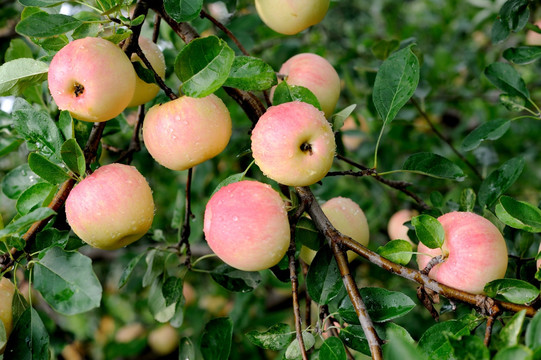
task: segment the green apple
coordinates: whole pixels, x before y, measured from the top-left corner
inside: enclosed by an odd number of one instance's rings
[[[320,22],[325,16],[329,7],[330,0],[255,0],[255,4],[257,12],[263,22],[272,29],[279,33],[289,35],[294,35],[307,28]]]

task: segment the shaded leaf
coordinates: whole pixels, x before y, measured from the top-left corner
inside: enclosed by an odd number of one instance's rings
[[[289,325],[285,324],[276,324],[262,332],[255,331],[251,331],[246,334],[247,338],[255,345],[264,349],[269,349],[275,351],[279,351],[286,348],[291,341],[294,334],[291,329]]]
[[[259,286],[262,280],[259,272],[242,271],[234,268],[226,264],[222,264],[214,269],[211,273],[212,278],[219,284],[230,291],[239,292],[247,292],[252,291]]]
[[[540,58],[541,58],[541,46],[521,46],[517,48],[510,48],[506,49],[503,53],[503,57],[507,60],[516,64],[522,65],[530,63]]]
[[[290,344],[287,349],[285,353],[285,358],[289,360],[298,359],[301,355],[301,351],[299,343],[296,337]],[[305,349],[308,350],[313,347],[315,343],[315,338],[310,332],[304,331],[302,333],[302,337]]]
[[[60,14],[51,14],[40,11],[29,16],[21,20],[17,25],[15,29],[18,33],[25,36],[41,38],[50,37],[63,34],[67,32],[75,29],[81,25],[81,21],[71,16]]]
[[[525,163],[523,158],[514,158],[507,161],[494,171],[482,182],[478,192],[478,200],[481,207],[490,207],[518,178],[522,173]]]
[[[28,164],[33,172],[45,180],[52,184],[58,184],[62,183],[70,178],[69,174],[62,168],[49,160],[45,157],[37,153],[30,153],[28,159]]]
[[[76,174],[81,176],[85,174],[86,168],[86,164],[84,155],[83,151],[74,138],[66,140],[61,148],[61,156],[63,161],[72,172]]]
[[[402,167],[402,169],[406,171],[443,179],[450,179],[460,181],[462,181],[465,175],[460,167],[444,157],[433,153],[424,152],[411,155],[407,158]]]
[[[495,209],[497,217],[508,226],[534,233],[541,232],[541,209],[526,202],[519,201],[507,196],[502,196]]]
[[[311,264],[306,277],[306,285],[309,294],[314,301],[320,305],[326,305],[338,295],[343,287],[342,277],[333,254],[328,245],[325,245],[315,256]]]
[[[523,97],[528,100],[529,96],[529,92],[523,80],[518,72],[509,63],[497,62],[489,65],[484,71],[485,75],[492,83],[494,85],[504,92],[509,94]]]
[[[330,121],[335,132],[340,130],[344,124],[345,120],[350,116],[357,106],[356,104],[353,104],[348,106],[339,112],[332,115]]]
[[[27,189],[31,186],[37,183],[42,181],[36,174],[32,172],[29,166],[25,163],[13,169],[6,175],[4,177],[1,184],[2,188],[2,192],[10,199],[16,199]]]
[[[449,341],[451,345],[453,352],[454,356],[458,359],[463,360],[490,360],[490,353],[488,349],[484,344],[483,339],[477,336],[471,335],[467,335],[457,339],[452,336],[449,337]]]
[[[498,333],[495,334],[491,345],[497,349],[500,349],[508,347],[515,346],[519,344],[519,340],[524,322],[526,313],[526,310],[522,310],[513,315],[513,316]]]
[[[465,335],[469,335],[471,328],[471,324],[460,320],[450,320],[444,322],[438,323],[427,329],[420,339],[418,345],[419,350],[430,360],[454,359],[452,352],[452,347],[449,341],[448,335],[450,334],[458,337]]]
[[[210,321],[206,324],[201,339],[201,352],[205,360],[227,360],[231,350],[233,326],[231,319],[227,318],[218,318]]]
[[[145,253],[140,253],[140,254],[131,259],[127,266],[122,273],[121,278],[120,276],[118,287],[121,288],[126,284],[130,277],[133,272],[134,269],[137,264],[145,255]]]
[[[323,343],[320,348],[319,355],[320,359],[335,360],[347,360],[346,352],[344,346],[339,338],[335,337],[328,337]]]
[[[483,141],[488,140],[496,140],[502,136],[506,133],[510,126],[510,121],[506,119],[499,119],[490,121],[483,124],[478,127],[465,137],[461,145],[462,149],[465,151],[470,151],[478,147]]]
[[[5,236],[12,234],[17,234],[25,230],[30,227],[33,223],[50,217],[55,215],[57,213],[55,211],[47,207],[42,207],[34,210],[27,214],[16,219],[3,228],[0,232],[0,239]]]
[[[4,355],[12,359],[23,360],[49,360],[49,336],[45,327],[37,311],[33,307],[28,307],[21,315],[16,323],[12,334],[9,339]]]

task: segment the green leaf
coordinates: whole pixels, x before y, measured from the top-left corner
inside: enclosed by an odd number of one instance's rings
[[[522,328],[525,320],[526,310],[522,310],[513,315],[513,317],[509,320],[508,320],[503,328],[495,334],[491,345],[497,349],[501,349],[507,347],[514,346],[519,344],[519,340],[521,336]]]
[[[541,347],[541,311],[537,311],[533,318],[531,320],[526,330],[525,337],[525,343],[529,348],[536,349]]]
[[[445,238],[445,232],[440,222],[435,218],[427,214],[423,214],[412,218],[411,223],[420,242],[432,249],[441,248],[444,242]]]
[[[131,259],[127,266],[122,273],[121,278],[120,276],[118,287],[121,288],[126,284],[130,277],[133,272],[134,269],[138,262],[142,259],[145,254],[146,253],[141,253],[135,257]]]
[[[61,156],[63,161],[70,170],[74,173],[81,176],[85,174],[86,170],[86,164],[84,154],[77,142],[74,138],[70,138],[62,145],[61,150]]]
[[[230,184],[238,182],[243,180],[247,172],[244,172],[235,174],[229,176],[218,184],[214,190],[211,196],[215,194],[221,188]]]
[[[217,318],[208,322],[205,326],[201,339],[201,344],[200,346],[202,355],[205,360],[228,360],[231,349],[233,328],[232,319],[226,318]]]
[[[312,220],[307,217],[301,217],[297,223],[295,229],[295,239],[298,243],[308,247],[313,250],[319,250],[323,241],[323,236],[319,232]]]
[[[328,245],[325,245],[315,256],[311,264],[306,277],[306,285],[309,294],[314,301],[320,305],[326,305],[334,299],[340,292],[343,287],[342,277],[335,259],[331,250]]]
[[[29,58],[20,58],[3,63],[0,67],[0,96],[19,95],[28,87],[40,84],[47,79],[48,68],[49,66],[47,63]]]
[[[0,239],[8,235],[13,234],[17,234],[27,229],[34,223],[50,217],[55,215],[57,213],[55,211],[47,207],[42,207],[37,209],[36,209],[25,215],[18,218],[10,223],[0,231]]]
[[[251,272],[238,270],[226,264],[221,264],[210,273],[213,279],[219,284],[230,291],[237,292],[249,292],[258,287],[262,280],[259,272]]]
[[[375,57],[381,60],[384,60],[388,58],[390,54],[399,48],[400,44],[398,40],[393,39],[391,40],[380,40],[374,43],[370,50],[371,50]]]
[[[507,196],[502,196],[495,209],[497,217],[508,226],[534,233],[541,232],[541,209],[538,208],[526,202],[519,201]]]
[[[275,351],[279,351],[285,348],[292,341],[293,333],[289,325],[280,323],[274,325],[263,332],[255,331],[256,330],[246,333],[246,336],[250,342],[251,342],[255,345],[264,349],[269,349]]]
[[[163,293],[163,285],[164,283],[162,277],[158,277],[160,278],[155,279],[150,286],[148,297],[148,305],[150,313],[151,313],[156,321],[164,323],[172,320],[175,315],[177,306],[175,303],[167,305],[166,300]]]
[[[495,21],[491,30],[491,40],[493,44],[497,44],[502,42],[510,35],[510,31],[508,26],[503,22],[501,18],[498,17]]]
[[[285,354],[285,358],[289,360],[295,360],[301,356],[301,351],[299,343],[296,337],[290,344],[286,350]],[[309,350],[313,347],[315,343],[315,339],[313,335],[306,331],[301,332],[305,350]]]
[[[62,168],[49,160],[45,157],[37,153],[30,153],[28,159],[28,164],[33,172],[35,173],[43,179],[53,184],[59,184],[69,179],[70,177],[68,173]]]
[[[143,277],[142,283],[143,287],[147,287],[153,283],[155,279],[163,273],[165,269],[165,256],[162,252],[155,249],[151,249],[147,254],[145,259],[147,264],[147,269]]]
[[[15,139],[11,138],[4,137],[6,138],[0,138],[0,157],[4,156],[18,149],[20,145],[24,142],[22,139]]]
[[[162,287],[162,291],[166,306],[170,306],[171,304],[175,304],[182,300],[182,294],[183,284],[182,279],[174,276],[169,276],[165,281]]]
[[[382,288],[370,287],[360,289],[360,293],[369,314],[373,321],[378,322],[385,322],[402,316],[408,313],[415,307],[415,303],[406,295],[400,292],[390,291]],[[338,310],[339,313],[346,322],[353,324],[360,324],[359,320],[349,297],[345,297]]]
[[[199,38],[192,41],[181,50],[175,61],[174,69],[177,76],[183,82],[181,89],[185,95],[193,97],[203,97],[212,94],[222,86],[229,76],[229,73],[235,57],[234,51],[229,47],[225,41],[214,36],[210,36],[203,38]]]
[[[387,342],[383,347],[383,355],[384,359],[389,360],[424,360],[425,358],[420,353],[413,343],[409,342],[406,338],[403,337],[400,331],[394,329],[390,329]]]
[[[193,343],[188,337],[184,337],[180,339],[179,346],[179,360],[196,360],[195,353],[195,348]]]
[[[346,360],[347,358],[345,349],[342,343],[339,338],[335,337],[328,337],[323,343],[320,348],[319,355],[320,359],[337,360]]]
[[[41,293],[47,302],[58,312],[67,315],[72,315],[82,313],[90,310],[99,307],[102,295],[102,287],[92,267],[92,262],[90,258],[78,252],[67,252],[57,247],[53,247],[46,252],[44,256],[35,263],[33,275],[33,284],[37,290]]]
[[[529,19],[530,13],[528,6],[528,0],[507,0],[504,4],[500,10],[499,15],[503,22],[507,28],[514,32],[520,31],[525,26]]]
[[[153,71],[147,68],[139,61],[133,61],[132,64],[135,70],[137,75],[143,82],[151,84],[153,83],[156,84],[156,80]]]
[[[516,64],[522,65],[530,63],[540,58],[541,58],[541,46],[521,46],[517,48],[510,48],[506,49],[503,53],[503,57],[507,60]]]
[[[59,117],[58,126],[61,132],[65,139],[69,139],[74,138],[74,128],[73,119],[71,115],[68,111],[64,110],[62,112],[61,110]]]
[[[16,38],[11,40],[8,48],[5,53],[4,58],[5,63],[16,59],[25,58],[33,58],[32,50],[22,38]]]
[[[524,304],[532,302],[540,293],[540,289],[525,281],[517,279],[498,279],[490,282],[485,285],[484,290],[487,296],[494,297],[518,304]]]
[[[234,60],[230,71],[229,76],[224,84],[224,86],[232,87],[247,91],[259,91],[266,90],[277,84],[277,79],[276,74],[272,67],[259,58],[244,56],[237,56]]]
[[[471,325],[460,320],[451,320],[440,323],[437,323],[426,330],[420,339],[418,345],[419,350],[430,360],[435,360],[454,359],[452,352],[452,347],[448,336],[449,334],[459,337],[457,336],[469,335]]]
[[[16,199],[27,189],[33,185],[37,183],[42,181],[37,175],[32,172],[27,164],[22,164],[9,172],[2,180],[1,187],[2,185],[2,191],[8,198],[12,199]]]
[[[500,103],[510,111],[521,111],[526,110],[526,100],[522,97],[518,96],[514,96],[507,94],[502,94],[504,93],[500,94],[499,99]]]
[[[177,22],[185,22],[190,21],[196,18],[199,14],[202,8],[203,0],[164,0],[164,8],[169,15]]]
[[[351,114],[355,109],[357,106],[356,104],[352,104],[337,113],[332,115],[330,121],[334,130],[335,131],[339,131],[342,127],[343,126],[345,121]]]
[[[514,158],[507,161],[501,166],[495,170],[482,182],[478,192],[478,200],[481,207],[490,207],[501,195],[505,193],[510,186],[515,182],[522,173],[525,163],[524,159],[520,158]]]
[[[473,189],[471,188],[467,188],[462,191],[460,199],[460,211],[471,212],[473,211],[476,201],[476,195]]]
[[[57,229],[53,228],[49,228],[39,232],[36,236],[35,241],[31,242],[29,246],[28,252],[31,253],[40,252],[46,249],[50,248],[54,246],[58,246],[64,249],[68,243],[69,239],[69,231],[61,231]]]
[[[456,359],[465,360],[490,360],[490,353],[487,347],[485,346],[483,341],[480,337],[472,335],[467,335],[460,338],[461,339],[456,339],[452,336],[449,337],[449,341],[451,345],[454,355]]]
[[[51,37],[63,34],[67,32],[75,29],[83,23],[79,20],[70,16],[59,14],[51,14],[40,11],[29,16],[21,20],[17,25],[15,29],[18,33],[25,36],[41,38]]]
[[[492,83],[494,85],[506,93],[511,95],[518,96],[528,99],[530,95],[523,80],[513,66],[507,63],[497,62],[489,65],[484,71],[485,75]]]
[[[98,37],[98,35],[102,29],[102,28],[101,24],[95,23],[83,23],[74,30],[72,34],[72,38],[75,40],[77,39],[81,39],[87,37]]]
[[[296,101],[301,101],[312,105],[319,110],[321,110],[320,104],[316,96],[308,89],[302,86],[294,85],[290,85],[283,81],[275,88],[272,101],[275,106],[280,104],[285,103]]]
[[[352,349],[360,352],[368,356],[371,356],[370,348],[363,329],[361,325],[348,325],[348,326],[340,330],[339,336],[346,346]],[[415,342],[406,329],[392,322],[385,322],[387,323],[373,324],[379,337],[383,340],[388,340],[390,331],[392,331],[395,336],[400,336],[405,341],[414,344]]]
[[[444,157],[433,153],[424,152],[414,154],[408,157],[404,163],[401,169],[411,172],[430,176],[435,178],[456,180],[458,181],[462,181],[465,175],[460,167]]]
[[[521,345],[517,345],[501,349],[493,358],[493,360],[534,360],[539,358],[535,357],[531,349],[525,347]]]
[[[412,245],[409,241],[400,239],[396,239],[389,242],[382,246],[377,249],[377,253],[383,257],[391,261],[402,265],[406,265],[410,262],[412,255]]]
[[[376,76],[373,92],[373,101],[379,116],[384,120],[384,125],[394,119],[399,111],[411,97],[415,91],[419,82],[420,66],[417,58],[411,49],[411,45],[405,48],[396,52],[383,62]]]
[[[25,6],[30,7],[45,7],[54,6],[62,3],[66,1],[64,0],[19,0],[20,3]]]
[[[17,200],[16,207],[19,214],[22,215],[28,214],[31,211],[39,207],[46,206],[46,201],[49,197],[52,191],[56,189],[54,185],[47,183],[38,183],[25,190]]]
[[[488,140],[494,140],[498,139],[506,133],[510,126],[510,121],[506,119],[497,119],[483,124],[478,127],[465,137],[460,147],[465,151],[470,151],[476,149],[483,141]]]
[[[29,306],[22,314],[16,323],[13,332],[8,341],[5,353],[12,359],[23,360],[49,360],[49,336],[45,327],[37,311]]]

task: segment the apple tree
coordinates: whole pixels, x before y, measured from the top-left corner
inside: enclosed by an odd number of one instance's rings
[[[540,106],[541,9],[537,1],[515,0],[453,2],[420,0],[405,1],[255,0],[2,0],[0,11],[0,261],[0,356],[6,359],[369,359],[541,359],[541,257]]]

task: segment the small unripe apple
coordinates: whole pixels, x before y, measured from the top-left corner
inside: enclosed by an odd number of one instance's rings
[[[445,239],[442,247],[443,253],[439,248],[431,249],[419,242],[418,249],[419,253],[431,255],[417,255],[417,261],[420,269],[424,269],[432,257],[443,255],[445,260],[443,263],[437,265],[430,271],[429,276],[442,284],[474,294],[481,294],[486,283],[505,277],[508,261],[508,254],[505,240],[496,226],[482,216],[469,212],[453,212],[442,215],[438,218],[445,232]]]
[[[266,176],[280,183],[291,186],[308,186],[322,179],[332,167],[336,146],[332,128],[322,112],[318,110],[312,105],[303,102],[295,101],[269,107],[265,114],[260,118],[253,130],[251,138],[252,155],[256,163]]]
[[[296,34],[305,29],[320,22],[326,14],[331,0],[255,0],[255,4],[257,12],[263,22],[272,29],[277,32],[282,34],[291,35]]]
[[[143,126],[143,135],[145,144],[152,157],[160,164],[172,170],[185,170],[214,157],[224,150],[228,143],[232,133],[232,123],[228,109],[220,98],[212,94],[202,98],[193,98],[184,96],[166,103],[153,106],[146,114]]]
[[[148,38],[140,36],[138,42],[143,53],[150,63],[155,72],[163,79],[165,75],[166,67],[165,60],[162,52],[157,45]],[[128,106],[131,107],[143,104],[155,98],[160,89],[158,85],[154,83],[146,83],[137,76],[136,75],[135,92]],[[138,55],[134,53],[131,57],[131,61],[136,61],[140,62],[142,66],[146,68],[146,66],[142,61]]]
[[[130,61],[124,52],[113,43],[101,38],[88,37],[72,41],[55,54],[50,64],[48,75],[49,90],[59,109],[69,111],[74,118],[90,122],[101,122],[109,120],[120,114],[129,104],[134,94],[136,74]]]
[[[255,181],[243,180],[220,188],[211,198],[207,204],[204,217],[204,234],[209,246],[216,255],[226,263],[235,268],[246,271],[257,271],[269,268],[277,264],[285,254],[290,242],[290,228],[285,204],[279,194],[269,185]]]
[[[283,64],[278,72],[286,76],[285,81],[290,85],[302,86],[310,90],[317,98],[324,113],[327,118],[333,114],[336,105],[340,94],[340,79],[334,67],[324,58],[316,54],[310,53],[302,53],[292,57]]]
[[[418,212],[415,210],[406,209],[402,209],[393,214],[389,220],[387,230],[390,240],[395,240],[397,239],[406,240],[412,243],[412,242],[408,235],[409,228],[404,224],[412,219],[413,217],[418,215]]]
[[[13,310],[12,308],[13,298],[15,291],[15,285],[8,279],[3,276],[0,282],[0,320],[3,323],[6,334],[7,339],[11,333],[13,329]],[[4,352],[4,348],[0,349],[0,354]]]
[[[94,247],[108,250],[121,248],[137,240],[147,233],[152,224],[154,213],[154,204],[151,190],[146,180],[135,167],[116,163],[100,167],[91,175],[82,180],[70,193],[65,203],[67,220],[73,231],[85,242]]]
[[[179,346],[180,337],[177,330],[169,324],[165,324],[153,330],[149,333],[148,340],[149,347],[158,355],[163,356],[170,354],[178,348]]]
[[[367,247],[369,240],[369,228],[366,216],[358,204],[349,198],[339,197],[335,197],[324,203],[321,208],[333,226],[342,234],[350,237],[362,245]],[[301,259],[310,265],[315,256],[316,252],[308,247],[302,246],[300,254]],[[347,252],[349,263],[359,255],[351,251]]]

